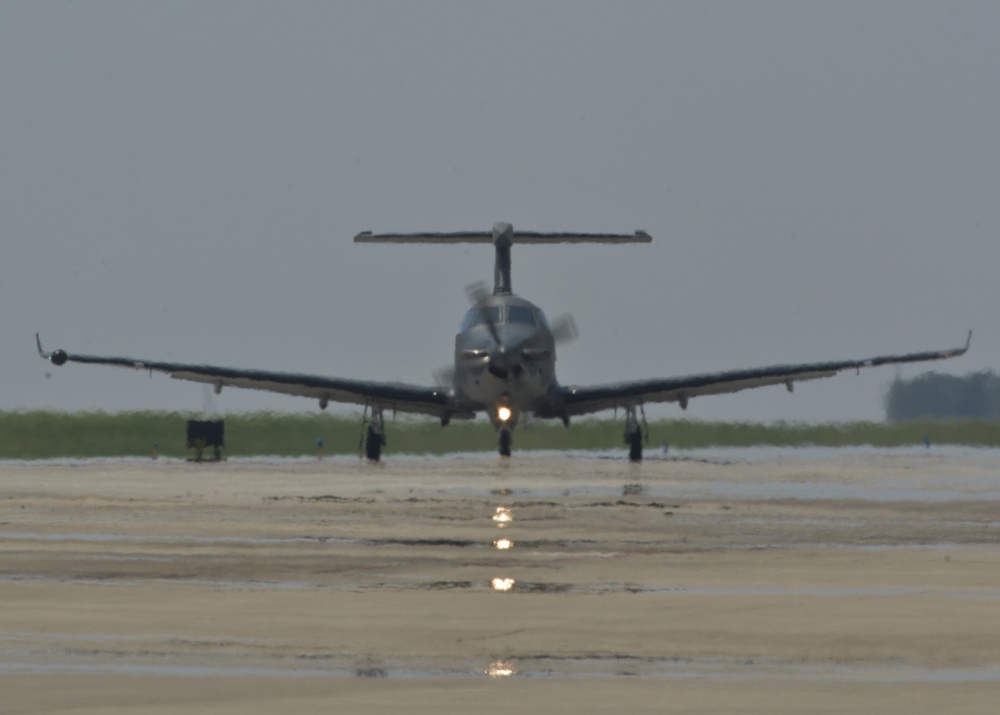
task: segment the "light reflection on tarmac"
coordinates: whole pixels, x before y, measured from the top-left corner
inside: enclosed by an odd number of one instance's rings
[[[108,460],[0,464],[7,496],[0,507],[0,593],[7,607],[0,619],[0,676],[109,674],[184,677],[565,680],[635,678],[782,679],[839,682],[1000,682],[1000,654],[970,642],[998,624],[976,614],[998,612],[1000,587],[996,507],[1000,504],[1000,452],[993,450],[853,450],[705,450],[633,466],[604,455],[522,455],[500,465],[492,455],[392,458],[376,469],[351,460],[233,460],[214,469],[164,461]],[[234,620],[217,625],[227,609],[196,617],[211,636],[186,627],[193,617],[155,611],[159,592],[197,609],[207,595],[233,598]],[[81,621],[63,629],[66,616],[33,617],[27,588],[54,607],[81,607]],[[122,602],[120,627],[92,618],[108,596]],[[296,608],[315,611],[315,633],[295,623]],[[934,654],[912,646],[921,636],[938,640]],[[891,615],[912,612],[912,623],[896,631]],[[256,624],[238,615],[245,600]]]

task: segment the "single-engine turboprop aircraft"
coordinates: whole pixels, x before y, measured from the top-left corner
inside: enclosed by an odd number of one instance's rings
[[[966,353],[971,341],[971,330],[963,348],[865,359],[764,367],[682,377],[645,379],[582,387],[561,385],[555,377],[556,344],[575,335],[575,326],[569,317],[550,324],[538,306],[513,294],[511,286],[511,245],[516,244],[591,243],[650,243],[651,237],[641,230],[631,234],[592,234],[516,232],[509,223],[495,223],[492,232],[399,234],[359,233],[355,243],[492,243],[495,250],[494,288],[491,295],[481,284],[468,289],[474,305],[468,310],[455,340],[454,368],[449,385],[432,387],[244,369],[73,354],[60,350],[45,352],[36,334],[38,354],[58,366],[69,361],[117,366],[166,373],[173,378],[209,384],[219,393],[224,386],[257,389],[317,399],[322,409],[331,401],[364,405],[363,431],[367,425],[366,454],[370,460],[379,460],[385,440],[384,412],[388,410],[431,415],[447,425],[452,418],[470,419],[485,411],[497,432],[500,455],[510,456],[512,432],[522,414],[561,419],[567,427],[574,416],[620,408],[625,416],[625,438],[632,461],[641,461],[645,428],[644,403],[677,402],[684,410],[690,398],[781,384],[791,391],[795,382],[827,377],[848,369],[951,358]]]

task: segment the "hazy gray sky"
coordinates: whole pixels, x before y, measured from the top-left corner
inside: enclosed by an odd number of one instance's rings
[[[1000,4],[994,2],[583,2],[7,2],[0,4],[0,199],[4,249],[0,271],[1,409],[200,409],[207,399],[204,386],[110,368],[47,365],[35,354],[34,335],[71,351],[429,384],[435,370],[451,361],[454,334],[467,305],[462,286],[493,275],[490,247],[354,245],[357,231],[486,230],[499,219],[526,230],[649,231],[652,246],[514,246],[513,288],[553,316],[572,311],[582,336],[559,354],[558,375],[568,385],[953,347],[975,328],[974,348],[961,360],[901,369],[904,377],[935,369],[960,374],[997,365],[1000,249]],[[781,387],[692,400],[686,414],[700,418],[810,420],[882,418],[882,392],[896,372],[891,367],[799,385],[791,396]],[[230,389],[212,400],[222,411],[319,409],[309,400]],[[673,404],[653,414],[681,415]]]

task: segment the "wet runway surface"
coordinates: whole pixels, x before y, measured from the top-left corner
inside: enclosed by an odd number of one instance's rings
[[[989,450],[721,450],[682,454],[634,465],[603,455],[520,455],[504,462],[491,455],[390,459],[380,466],[352,460],[250,460],[208,465],[143,460],[0,464],[0,598],[0,680],[19,696],[17,712],[53,712],[65,702],[37,685],[55,683],[64,694],[102,684],[153,698],[158,707],[180,706],[175,683],[213,692],[211,702],[245,707],[232,683],[268,684],[271,706],[314,692],[318,708],[332,690],[362,695],[424,684],[473,701],[501,681],[534,692],[590,693],[586,704],[597,705],[615,682],[636,685],[623,702],[666,687],[714,697],[752,684],[776,692],[817,689],[849,698],[871,687],[870,698],[905,683],[923,693],[920,704],[955,703],[951,689],[958,687],[970,706],[1000,692],[1000,453]],[[573,700],[555,696],[548,704],[551,711],[569,711]],[[93,694],[92,707],[109,705]]]

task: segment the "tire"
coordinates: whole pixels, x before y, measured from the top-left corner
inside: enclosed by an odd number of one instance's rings
[[[369,425],[367,429],[367,437],[365,445],[366,456],[370,461],[377,462],[380,460],[381,451],[385,440],[383,435],[376,430],[373,426]]]
[[[641,429],[637,429],[628,435],[629,451],[629,460],[632,462],[642,462],[643,442],[643,437]]]
[[[504,427],[499,430],[498,435],[498,447],[500,456],[507,457],[511,456],[512,436],[512,431],[508,428]]]

